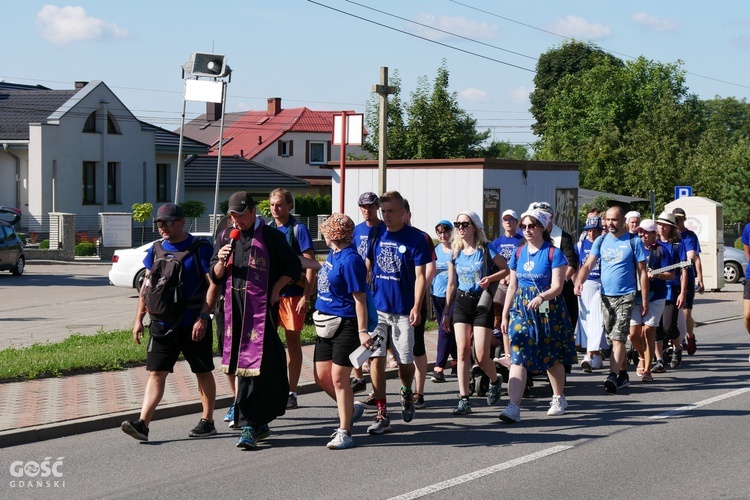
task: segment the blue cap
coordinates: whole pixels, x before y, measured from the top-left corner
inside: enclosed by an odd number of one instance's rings
[[[453,224],[449,220],[443,219],[436,224],[436,229],[438,225],[439,226],[443,225],[448,227],[451,230],[455,229],[454,228]]]
[[[584,225],[583,230],[596,229],[603,229],[602,223],[601,221],[601,217],[597,216],[593,216],[586,219],[586,225]]]

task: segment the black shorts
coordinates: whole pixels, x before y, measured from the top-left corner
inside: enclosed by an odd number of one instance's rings
[[[689,279],[687,287],[686,294],[685,302],[682,309],[688,309],[692,310],[696,291],[695,288],[696,282],[695,278]]]
[[[477,327],[483,327],[492,329],[494,324],[494,312],[491,307],[487,313],[478,313],[477,306],[479,302],[481,292],[475,293],[467,293],[457,290],[456,294],[455,303],[453,310],[453,324],[457,323],[470,324]]]
[[[179,327],[165,336],[151,334],[148,343],[146,368],[150,371],[167,371],[171,374],[181,352],[189,364],[193,373],[205,373],[214,370],[213,355],[213,340],[212,323],[208,322],[206,333],[202,339],[196,342],[192,340],[192,326]],[[149,330],[157,332],[156,325],[152,325]]]
[[[319,362],[332,361],[335,365],[352,367],[352,363],[349,359],[349,355],[361,345],[359,338],[357,320],[356,318],[343,318],[337,331],[332,338],[325,338],[317,337],[314,354],[314,361]]]
[[[420,314],[421,319],[419,324],[414,327],[414,340],[413,353],[414,357],[422,356],[426,354],[425,337],[425,327],[427,319],[427,301],[423,299],[422,307]]]
[[[750,300],[750,278],[749,280],[745,280],[744,286],[743,299],[746,300]]]

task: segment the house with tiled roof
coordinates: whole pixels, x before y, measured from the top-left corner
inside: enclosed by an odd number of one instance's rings
[[[102,81],[77,82],[72,90],[54,90],[44,87],[0,82],[0,204],[19,208],[23,211],[22,230],[43,233],[49,232],[49,212],[75,213],[77,217],[96,216],[103,212],[130,212],[133,203],[151,202],[155,206],[173,200],[176,180],[179,138],[177,134],[143,122],[136,118]],[[183,145],[184,154],[206,154],[208,145],[188,138]]]
[[[331,145],[334,117],[343,111],[318,111],[303,107],[283,109],[280,97],[267,99],[266,110],[227,113],[225,117],[222,150],[222,155],[239,157],[303,179],[310,185],[304,194],[330,194],[331,170],[325,167],[329,161],[340,162],[340,147]],[[220,128],[221,105],[208,103],[206,113],[190,121],[183,129],[185,136],[210,145],[209,155],[218,155]],[[347,146],[347,154],[370,157],[359,146]]]

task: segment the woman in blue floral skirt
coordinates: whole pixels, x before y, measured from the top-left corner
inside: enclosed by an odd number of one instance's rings
[[[522,213],[520,227],[523,231],[524,239],[510,261],[510,281],[503,312],[502,331],[510,336],[511,348],[511,365],[508,389],[510,402],[499,417],[503,422],[520,422],[520,405],[528,374],[547,371],[554,395],[547,415],[563,415],[568,404],[563,393],[565,378],[565,364],[575,364],[577,360],[574,330],[565,302],[560,295],[564,284],[567,261],[561,250],[554,247],[546,228],[549,222],[550,214],[539,210],[532,210]]]

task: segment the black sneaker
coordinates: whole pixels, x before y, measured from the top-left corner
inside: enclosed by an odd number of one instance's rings
[[[357,378],[352,378],[351,381],[351,387],[354,395],[355,394],[361,393],[366,391],[367,385],[366,381],[364,379],[360,380],[355,379]]]
[[[410,422],[414,419],[415,411],[414,396],[412,390],[408,390],[404,391],[403,388],[400,393],[402,410],[401,411],[404,422]]]
[[[253,429],[256,435],[256,442],[267,438],[270,436],[270,427],[266,424],[261,425],[252,425]]]
[[[367,428],[367,433],[372,435],[373,434],[382,434],[392,432],[392,428],[390,424],[390,420],[387,411],[379,411],[377,415],[374,420],[374,423]]]
[[[359,401],[361,400],[355,401],[355,403],[353,404],[359,405],[367,409],[377,409],[377,405],[376,400],[374,396],[374,393],[370,393],[368,397],[364,400]]]
[[[628,371],[620,371],[620,372],[617,378],[617,389],[621,389],[626,388],[630,386],[629,376],[627,372]]]
[[[478,397],[484,397],[488,395],[490,383],[489,377],[483,372],[482,372],[479,378],[479,383],[477,393]]]
[[[298,407],[297,396],[294,394],[290,393],[288,397],[288,401],[286,407],[286,409],[297,409]]]
[[[424,394],[414,394],[413,403],[414,403],[414,407],[418,409],[423,409],[425,406]]]
[[[136,420],[122,422],[121,429],[127,434],[136,439],[144,441],[148,441],[149,430],[144,421],[140,419]]]
[[[617,375],[612,371],[608,376],[604,383],[605,390],[609,393],[613,394],[617,393],[618,383]]]
[[[215,435],[217,431],[213,422],[205,419],[201,418],[197,426],[190,431],[189,437],[205,437]]]
[[[661,359],[657,359],[653,364],[651,368],[651,371],[655,373],[665,373],[666,371],[664,363],[665,362]]]
[[[682,360],[683,349],[681,347],[680,349],[676,349],[674,350],[672,358],[670,362],[670,366],[672,369],[676,369],[680,367]]]
[[[433,372],[433,374],[431,378],[431,381],[437,383],[441,383],[445,382],[445,376],[442,370],[438,372]]]

